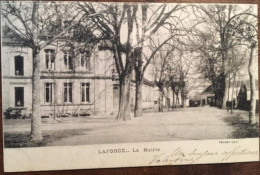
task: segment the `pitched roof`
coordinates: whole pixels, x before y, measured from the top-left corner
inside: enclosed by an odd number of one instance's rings
[[[151,81],[147,79],[144,77],[144,84],[149,86],[154,87],[155,85],[154,81]]]
[[[213,86],[211,85],[207,87],[201,94],[209,93],[213,93],[214,91],[213,90]]]

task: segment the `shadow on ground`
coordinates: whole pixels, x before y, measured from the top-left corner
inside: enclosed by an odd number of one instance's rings
[[[259,125],[257,124],[249,124],[247,120],[238,114],[239,115],[224,118],[224,122],[225,122],[229,125],[234,129],[231,133],[230,138],[252,138],[259,137]]]
[[[12,148],[31,147],[39,147],[44,146],[49,143],[51,143],[54,141],[60,140],[61,139],[75,136],[84,135],[84,132],[88,130],[84,129],[69,129],[71,130],[52,131],[47,131],[44,133],[43,134],[43,140],[39,141],[30,141],[30,132],[9,133],[4,133],[4,147],[7,148]]]

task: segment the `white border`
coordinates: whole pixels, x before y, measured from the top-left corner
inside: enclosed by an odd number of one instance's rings
[[[124,144],[104,144],[96,145],[74,146],[47,147],[27,148],[21,148],[17,149],[9,148],[4,148],[4,172],[11,172],[32,171],[53,170],[85,169],[102,168],[126,167],[147,166],[175,165],[194,164],[223,163],[240,162],[259,161],[259,138],[253,138],[249,139],[237,139],[215,140],[191,141],[161,142],[128,143]],[[144,151],[145,147],[154,151],[150,152]],[[140,152],[134,152],[137,148]]]

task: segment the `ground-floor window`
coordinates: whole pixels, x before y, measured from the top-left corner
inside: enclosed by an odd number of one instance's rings
[[[66,103],[70,102],[71,104],[72,100],[72,83],[64,83],[64,102]]]
[[[81,102],[90,102],[89,91],[89,87],[90,87],[89,83],[81,83]]]
[[[16,56],[15,59],[15,75],[18,76],[23,76],[24,74],[24,58],[21,56]]]
[[[54,93],[54,89],[53,91],[54,87],[54,83],[45,83],[45,103],[53,103],[53,99],[55,99],[53,97]]]
[[[15,106],[19,107],[20,106],[24,106],[24,87],[15,87]]]

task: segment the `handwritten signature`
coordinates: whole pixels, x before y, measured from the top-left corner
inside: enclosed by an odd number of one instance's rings
[[[190,152],[185,151],[181,148],[179,147],[173,150],[170,154],[166,153],[162,153],[153,155],[151,161],[150,159],[149,164],[171,164],[182,163],[193,164],[199,161],[200,160],[207,158],[207,160],[213,159],[216,160],[220,160],[220,162],[223,162],[231,160],[236,157],[239,156],[253,156],[258,155],[258,151],[249,150],[248,148],[243,148],[240,146],[236,146],[238,147],[234,147],[232,150],[226,151],[212,151],[206,150],[200,151],[197,149],[195,149]]]

